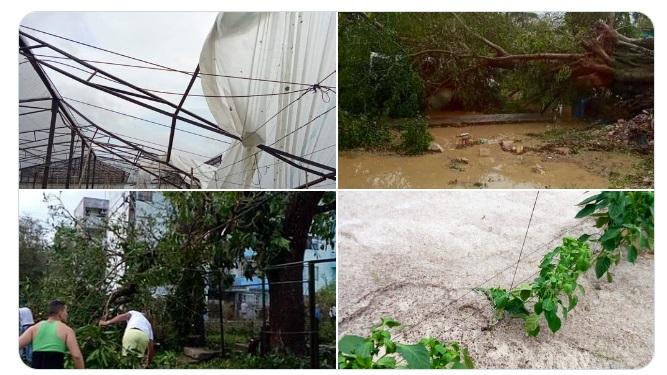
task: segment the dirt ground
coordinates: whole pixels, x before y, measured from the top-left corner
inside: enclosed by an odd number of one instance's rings
[[[548,131],[582,128],[584,123],[564,123],[555,124],[533,123],[481,125],[462,127],[437,127],[429,129],[434,139],[444,149],[443,153],[429,153],[417,156],[406,156],[389,152],[339,151],[339,186],[345,188],[567,188],[606,188],[614,185],[613,179],[637,169],[641,159],[633,153],[616,151],[573,150],[561,147],[555,152],[538,152],[530,149],[538,149],[546,144],[536,136]],[[521,141],[528,151],[520,155],[502,150],[500,144],[502,140]],[[470,133],[474,140],[484,140],[485,144],[478,144],[464,148],[456,148],[457,134]],[[465,158],[465,163],[457,163],[452,161]],[[622,188],[629,188],[624,181]]]
[[[498,286],[509,288],[536,194],[532,191],[440,191],[341,191],[338,196],[339,300],[339,335],[351,334],[366,335],[382,316],[392,316],[403,324],[395,338],[402,342],[415,342],[428,335],[443,340],[457,340],[468,346],[478,368],[636,368],[645,366],[652,359],[654,348],[654,263],[652,255],[641,255],[635,265],[623,262],[613,270],[614,282],[598,281],[592,271],[579,279],[586,291],[559,331],[552,335],[542,318],[542,331],[536,339],[524,334],[523,320],[506,318],[496,323],[493,309],[488,300],[471,288]],[[542,256],[559,244],[562,236],[596,232],[591,221],[574,219],[578,207],[574,205],[595,192],[573,191],[541,191],[539,196],[514,285],[533,278]]]

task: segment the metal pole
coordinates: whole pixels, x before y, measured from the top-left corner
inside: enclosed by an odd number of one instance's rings
[[[166,157],[166,162],[169,163],[171,155],[176,124],[177,118],[180,111],[199,73],[199,66],[198,64],[187,87],[173,115],[169,140]]]
[[[309,261],[308,266],[308,274],[309,304],[310,326],[310,346],[311,368],[315,369],[319,367],[319,353],[318,330],[318,322],[315,316],[316,295],[315,284],[315,264]]]
[[[262,282],[261,281],[262,299],[262,327],[260,335],[260,345],[261,343],[260,352],[262,356],[268,353],[268,337],[266,332],[267,330],[267,320],[266,297],[266,281],[265,276],[261,278]]]
[[[93,166],[92,175],[91,188],[94,189],[95,185],[95,174],[96,170],[97,156],[95,155],[93,155]]]
[[[79,181],[81,181],[81,177],[83,172],[83,162],[84,154],[86,146],[84,142],[82,137],[82,143],[81,152],[79,160],[79,174],[78,172]]]
[[[66,178],[65,185],[65,189],[69,188],[71,173],[72,162],[74,149],[75,135],[76,134],[74,130],[72,128],[71,132],[70,145],[68,161]]]
[[[42,189],[46,189],[48,184],[49,172],[50,165],[52,152],[53,148],[53,143],[55,130],[55,126],[58,108],[57,99],[53,98],[52,100],[51,117],[47,148],[44,169],[42,179]]]
[[[86,163],[86,189],[90,188],[89,187],[90,168],[90,164],[91,154],[92,148],[91,148],[88,153]]]
[[[220,272],[219,293],[218,297],[219,303],[219,309],[220,331],[220,346],[221,356],[224,357],[225,355],[225,346],[224,333],[223,304],[222,300],[223,296],[223,270],[221,267]]]

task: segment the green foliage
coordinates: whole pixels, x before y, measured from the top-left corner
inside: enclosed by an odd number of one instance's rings
[[[361,148],[376,149],[387,148],[391,142],[391,135],[388,128],[383,122],[379,122],[376,117],[370,117],[366,115],[354,115],[346,111],[339,111],[338,116],[338,140],[339,148],[343,150],[346,149]]]
[[[422,117],[418,117],[411,119],[406,119],[402,122],[401,127],[402,128],[400,149],[405,153],[409,155],[416,155],[424,153],[428,148],[429,145],[433,138],[432,137],[428,130],[428,122]]]
[[[27,216],[19,217],[19,283],[21,284],[38,281],[44,274],[44,270],[47,260],[47,244],[45,240],[46,230],[40,221]]]
[[[309,359],[296,356],[288,352],[278,350],[274,350],[264,357],[245,353],[233,353],[229,356],[224,358],[220,358],[204,362],[184,366],[185,368],[204,369],[297,369],[304,369],[310,367]],[[331,368],[322,362],[321,368]]]
[[[414,369],[429,369],[474,368],[473,362],[466,348],[462,347],[457,342],[444,343],[432,338],[426,338],[415,344],[405,344],[392,341],[390,329],[400,326],[398,322],[390,318],[382,318],[380,324],[372,328],[370,336],[366,337],[351,335],[343,336],[339,342],[338,364],[340,369],[391,369],[399,367]],[[404,361],[404,365],[399,366],[400,359]]]
[[[336,326],[336,322],[331,320],[328,315],[329,309],[333,308],[336,302],[336,283],[329,283],[317,292],[316,299],[322,310],[322,319],[319,325],[319,337],[320,343],[328,343],[335,344]]]
[[[539,60],[502,64],[495,67],[482,59],[497,56],[500,52],[484,42],[484,38],[501,47],[508,54],[569,53],[585,53],[581,40],[589,39],[597,22],[608,18],[610,13],[552,12],[472,12],[466,13],[389,12],[385,13],[339,13],[339,79],[341,108],[354,114],[377,115],[387,114],[392,117],[413,117],[423,109],[425,103],[444,91],[453,93],[439,108],[478,111],[542,111],[558,104],[571,102],[573,99],[601,94],[592,89],[583,87],[570,77],[571,72],[568,64],[556,64]],[[615,12],[614,17],[615,28],[624,35],[635,38],[652,33],[653,27],[649,19],[641,13]],[[620,89],[611,88],[615,97],[630,88],[627,84]]]
[[[99,325],[87,325],[79,328],[76,331],[77,340],[84,357],[86,368],[97,369],[129,369],[141,367],[141,358],[131,353],[125,356],[122,355],[121,339],[123,331],[117,330],[102,329]],[[71,358],[67,357],[65,368],[73,368],[73,364]]]
[[[356,115],[360,114],[373,116],[386,115],[393,117],[411,117],[417,115],[423,107],[423,82],[406,56],[401,46],[394,40],[395,34],[389,29],[380,30],[362,14],[341,14],[339,16],[339,84],[341,88],[339,98],[342,109]]]
[[[593,217],[596,223],[596,227],[603,229],[603,233],[596,239],[602,248],[595,261],[596,276],[600,278],[606,274],[611,279],[609,272],[611,266],[619,263],[621,259],[621,250],[625,249],[626,259],[632,263],[636,261],[637,256],[642,252],[653,251],[654,225],[654,193],[646,191],[605,191],[590,197],[578,204],[584,207],[577,213],[576,218]]]
[[[539,267],[540,271],[539,276],[529,285],[523,284],[510,291],[500,288],[489,288],[487,293],[496,310],[498,319],[502,317],[505,311],[514,316],[519,317],[525,320],[525,331],[532,336],[537,336],[540,331],[540,316],[544,316],[550,330],[555,333],[561,328],[562,321],[566,320],[569,312],[577,305],[578,299],[577,290],[583,292],[583,288],[578,282],[578,278],[591,267],[592,259],[592,253],[586,242],[587,237],[576,239],[567,237],[563,239],[563,244],[545,255]],[[530,300],[534,300],[533,313],[525,307],[525,303]]]

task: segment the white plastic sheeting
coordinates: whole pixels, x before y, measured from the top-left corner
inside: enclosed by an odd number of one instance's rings
[[[332,91],[318,89],[312,85],[335,86],[336,52],[336,17],[334,12],[282,12],[278,13],[220,13],[203,46],[200,58],[201,83],[209,108],[219,127],[240,137],[242,141],[235,141],[224,153],[219,167],[214,171],[195,168],[197,176],[206,188],[246,188],[256,184],[260,187],[287,188],[299,186],[318,177],[282,162],[259,150],[256,145],[263,144],[331,166],[335,166],[335,114],[336,96]],[[181,159],[175,164],[189,164],[188,168],[198,166]],[[330,111],[305,126],[309,121],[328,110]],[[241,79],[236,77],[248,77],[254,79]]]

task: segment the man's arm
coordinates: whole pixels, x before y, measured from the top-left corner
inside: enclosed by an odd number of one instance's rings
[[[38,325],[34,325],[30,327],[19,337],[19,349],[23,348],[32,342],[34,329]]]
[[[66,344],[71,356],[74,363],[74,367],[77,369],[83,369],[85,368],[84,364],[84,360],[82,354],[78,345],[74,331],[70,328],[67,333],[67,337]]]
[[[113,318],[109,320],[100,320],[99,325],[104,326],[111,324],[114,324],[119,322],[126,321],[130,319],[131,315],[130,313],[122,313],[124,314],[120,314]]]

